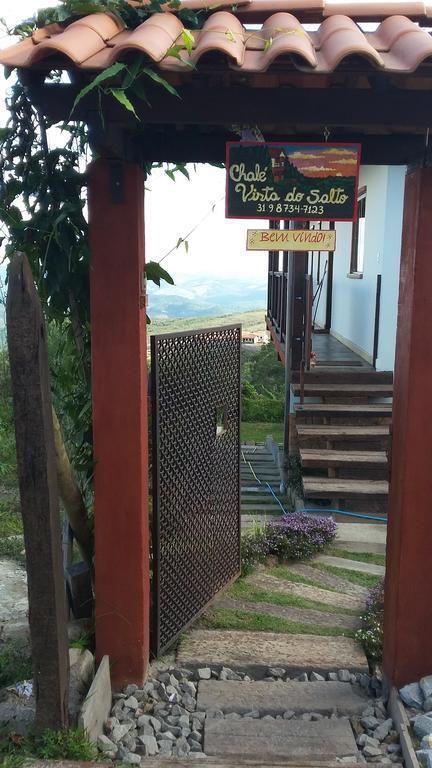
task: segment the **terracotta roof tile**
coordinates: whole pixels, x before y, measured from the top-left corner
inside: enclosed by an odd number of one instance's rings
[[[359,0],[302,0],[302,8],[320,9],[322,20],[316,31],[309,31],[289,9],[299,7],[299,0],[247,0],[247,4],[241,6],[242,14],[267,8],[268,12],[261,27],[254,31],[230,11],[219,10],[208,17],[201,30],[195,31],[195,42],[191,55],[185,50],[181,51],[180,60],[165,54],[175,43],[182,44],[183,24],[175,13],[167,12],[152,15],[134,30],[126,30],[114,15],[101,13],[87,16],[63,28],[56,24],[38,31],[32,37],[0,52],[0,62],[12,67],[50,66],[51,59],[58,69],[64,56],[64,67],[73,65],[88,70],[99,70],[124,57],[131,51],[139,51],[166,71],[194,74],[189,64],[196,64],[198,70],[206,65],[207,54],[218,54],[228,67],[250,73],[265,72],[280,60],[301,71],[320,74],[333,72],[350,56],[360,57],[377,70],[400,73],[413,72],[432,55],[432,38],[429,32],[404,15],[394,14],[384,19],[374,33],[364,32],[350,16],[340,12],[343,8],[356,17]],[[384,14],[383,9],[408,8],[412,14],[432,14],[432,4],[409,0],[390,0],[386,3],[361,0],[361,7],[369,6],[369,13]],[[193,3],[208,4],[209,0],[184,0],[183,5]]]

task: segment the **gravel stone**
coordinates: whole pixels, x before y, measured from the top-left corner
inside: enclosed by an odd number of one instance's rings
[[[145,750],[146,756],[152,756],[156,755],[159,751],[158,742],[154,736],[144,736],[139,738]]]
[[[206,718],[206,713],[201,711],[195,711],[193,714],[193,718],[199,720],[202,724]]]
[[[413,722],[413,726],[415,734],[420,740],[425,736],[432,733],[432,715],[430,716],[425,714],[421,714],[414,718]]]
[[[361,725],[368,730],[373,730],[379,726],[379,721],[376,717],[372,716],[366,716],[368,717],[363,717],[361,720]]]
[[[325,680],[324,676],[314,671],[310,673],[309,680],[313,682],[316,681],[325,681]]]
[[[376,728],[374,732],[374,737],[380,741],[383,741],[389,734],[393,727],[393,723],[392,719],[387,719]]]
[[[363,734],[358,737],[357,742],[358,746],[363,747],[369,746],[372,747],[379,748],[380,745],[378,740],[365,734]]]
[[[394,743],[387,745],[387,752],[390,754],[400,754],[401,752],[401,748],[400,744]]]
[[[97,740],[97,746],[100,751],[104,753],[108,752],[112,752],[117,753],[117,745],[106,736],[104,735],[100,735]]]
[[[363,754],[364,754],[366,758],[371,758],[381,756],[381,751],[379,748],[371,746],[365,746],[363,750]]]
[[[111,737],[113,741],[117,743],[123,739],[126,734],[130,731],[134,724],[121,724],[116,726],[115,726],[112,732]]]
[[[286,671],[284,668],[280,668],[276,667],[277,668],[269,668],[268,671],[271,676],[278,678],[278,677],[282,677],[285,675]]]
[[[202,752],[190,752],[189,756],[187,757],[192,758],[198,759],[202,758],[206,758],[206,754]]]
[[[417,682],[406,685],[399,690],[399,694],[402,700],[406,706],[421,710],[423,707],[424,695],[422,689]]]
[[[201,752],[202,748],[201,744],[199,742],[192,740],[194,739],[189,739],[188,741],[190,748],[192,752]]]
[[[206,714],[207,719],[223,719],[224,717],[224,713],[220,710],[208,710]]]
[[[308,677],[307,673],[301,673],[296,679],[297,681],[302,682],[308,682]]]
[[[242,718],[242,716],[238,713],[230,713],[225,715],[225,719],[228,720],[241,720]]]
[[[181,700],[182,703],[186,710],[190,711],[188,712],[193,712],[196,708],[196,699],[191,695],[187,693],[185,693]]]
[[[338,681],[338,674],[335,672],[329,672],[327,676],[327,680],[330,681]]]
[[[138,690],[138,686],[135,684],[129,684],[126,688],[123,695],[125,695],[125,697],[129,697],[133,695]]]
[[[260,715],[259,710],[252,710],[246,713],[245,713],[244,717],[250,719],[259,719]]]
[[[196,685],[192,681],[186,680],[181,680],[179,684],[179,687],[181,691],[185,694],[189,694],[190,696],[195,697],[196,695]]]
[[[291,719],[295,716],[295,712],[292,710],[288,710],[283,713],[283,719],[287,720]]]
[[[197,670],[198,678],[202,680],[207,680],[211,679],[211,671],[210,667],[207,667],[203,668]]]
[[[201,742],[202,740],[202,734],[196,731],[191,731],[190,735],[190,739],[193,739],[194,741]]]
[[[180,738],[176,744],[173,751],[175,755],[180,758],[187,757],[191,750],[189,744],[185,738]]]
[[[338,680],[341,682],[351,682],[351,674],[349,670],[345,669],[339,669],[337,673]]]
[[[219,675],[219,679],[222,680],[226,681],[231,680],[242,680],[241,676],[229,668],[223,667]]]
[[[159,755],[169,756],[172,754],[172,750],[173,742],[169,740],[163,739],[162,740],[158,742],[159,746]]]

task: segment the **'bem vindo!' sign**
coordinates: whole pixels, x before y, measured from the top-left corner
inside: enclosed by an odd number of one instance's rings
[[[360,144],[313,144],[229,142],[227,146],[226,218],[250,218],[328,221],[355,221],[357,213],[357,193],[360,158]]]

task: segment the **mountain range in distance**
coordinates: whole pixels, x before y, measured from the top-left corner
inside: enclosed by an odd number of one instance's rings
[[[183,318],[196,316],[200,317],[238,312],[244,312],[266,306],[267,300],[267,283],[258,279],[238,278],[218,278],[213,279],[207,276],[183,276],[176,278],[175,286],[162,282],[160,288],[149,282],[148,289],[149,296],[148,305],[148,313],[150,317],[159,318]]]

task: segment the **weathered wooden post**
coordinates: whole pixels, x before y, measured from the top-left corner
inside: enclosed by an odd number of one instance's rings
[[[6,308],[7,330],[13,397],[19,486],[24,530],[28,582],[29,616],[36,701],[36,728],[60,728],[68,726],[68,684],[69,668],[65,588],[62,561],[56,466],[45,323],[28,261],[24,254],[16,253],[9,268],[9,283]]]

